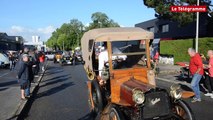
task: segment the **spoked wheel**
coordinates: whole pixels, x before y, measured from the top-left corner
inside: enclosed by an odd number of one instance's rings
[[[109,120],[124,120],[124,116],[123,115],[119,109],[116,105],[112,105],[109,113]]]
[[[176,104],[173,109],[173,110],[178,117],[182,119],[180,120],[195,120],[194,116],[189,106],[183,101],[178,101],[178,103],[176,103]]]

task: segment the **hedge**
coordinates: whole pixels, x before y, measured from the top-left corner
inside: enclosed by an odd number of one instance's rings
[[[179,40],[174,40],[160,41],[160,54],[174,55],[175,64],[177,62],[184,62],[189,61],[189,57],[188,52],[187,53],[188,48],[193,47],[194,49],[194,39],[177,39]],[[213,38],[199,38],[199,53],[204,54],[206,56],[207,56],[207,52],[209,49],[213,49]]]

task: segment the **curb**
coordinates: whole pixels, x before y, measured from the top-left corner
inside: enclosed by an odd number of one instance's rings
[[[18,105],[18,108],[12,113],[12,117],[11,117],[6,120],[14,120],[18,119],[19,116],[23,110],[29,100],[30,99],[32,98],[30,98],[26,101],[20,101]],[[38,86],[39,88],[39,85],[44,75],[47,68],[49,62],[47,62],[46,66],[45,64],[45,69],[38,78],[37,81],[37,83],[33,84],[35,85],[32,85],[30,90],[32,95]]]
[[[156,79],[162,81],[171,83],[176,84],[187,85],[185,86],[191,87],[191,85],[190,84],[186,82],[182,82],[173,80],[170,80],[162,78],[156,77]]]

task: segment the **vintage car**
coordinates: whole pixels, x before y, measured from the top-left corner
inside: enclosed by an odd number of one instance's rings
[[[73,56],[73,65],[75,65],[80,63],[80,64],[84,63],[83,59],[82,58],[82,54],[81,50],[75,50]]]
[[[54,56],[54,60],[53,58],[54,63],[59,63],[62,58],[62,56],[63,52],[61,51],[57,51]]]
[[[156,86],[154,73],[151,68],[150,61],[150,57],[149,42],[153,37],[153,33],[144,30],[140,28],[104,28],[98,29],[91,30],[85,33],[81,39],[81,43],[84,63],[84,67],[88,77],[88,81],[87,83],[88,87],[89,103],[92,112],[98,119],[109,120],[144,120],[149,119],[153,120],[157,119],[176,120],[194,120],[194,117],[189,106],[181,99],[184,98],[191,97],[193,93],[180,90],[180,85],[175,85],[171,86],[170,91],[160,88]],[[108,62],[104,62],[104,68],[100,70],[98,68],[99,64],[96,58],[95,49],[95,42],[99,42],[107,44]],[[101,77],[98,75],[101,70]],[[102,83],[99,81],[104,81]]]
[[[71,52],[68,51],[64,51],[62,55],[62,58],[61,58],[59,63],[63,66],[64,65],[68,65],[73,64],[73,55],[69,53]]]

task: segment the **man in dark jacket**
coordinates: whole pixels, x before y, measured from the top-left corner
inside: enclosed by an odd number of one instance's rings
[[[29,84],[29,76],[28,63],[27,65],[28,61],[28,56],[27,54],[23,54],[22,56],[22,60],[20,62],[20,68],[18,72],[18,77],[20,85],[21,91],[21,98],[22,100],[26,100],[25,95],[25,88],[26,90]]]

